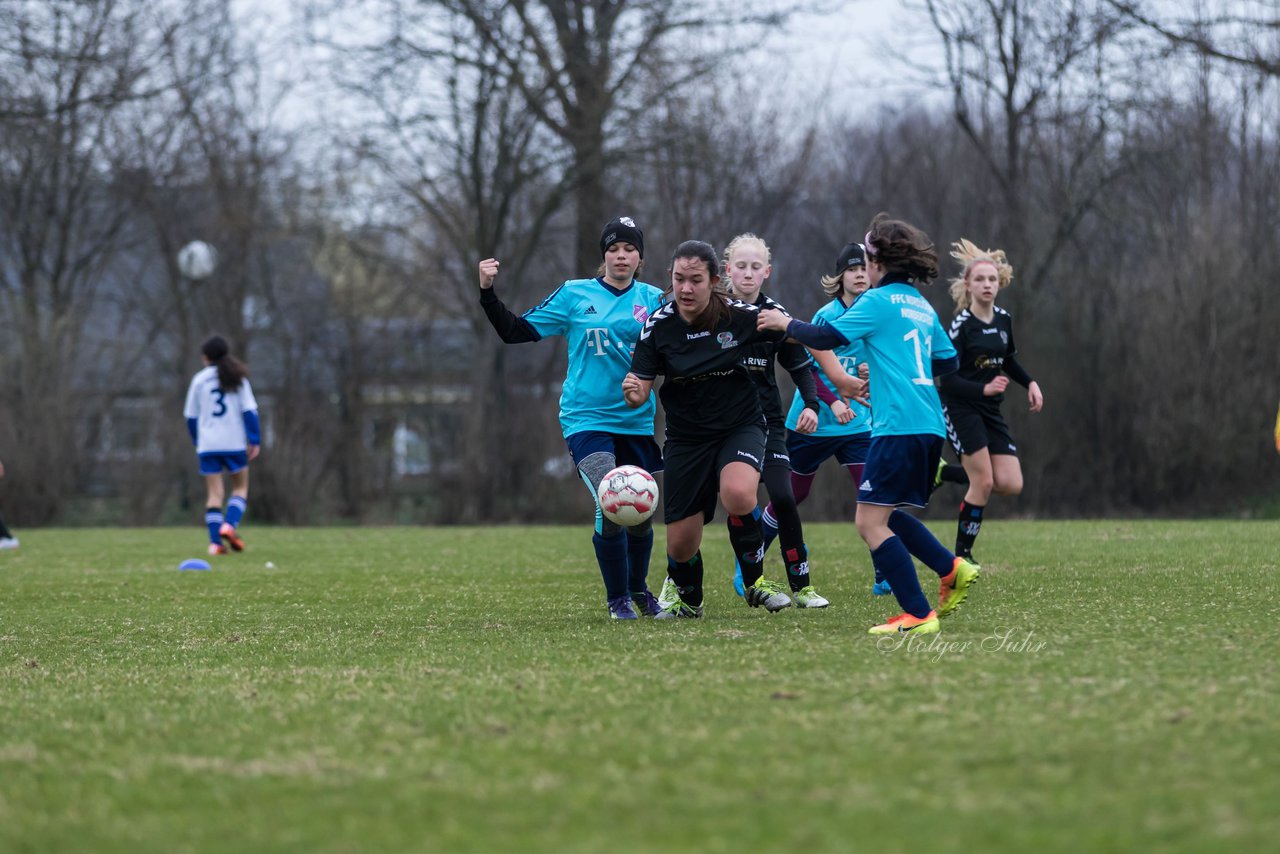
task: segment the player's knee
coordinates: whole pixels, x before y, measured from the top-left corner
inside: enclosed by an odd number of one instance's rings
[[[622,534],[623,528],[610,520],[601,514],[600,531],[600,536],[605,539],[609,539]]]
[[[633,537],[642,538],[646,537],[652,532],[652,519],[648,519],[637,525],[631,526],[626,529],[628,534]]]
[[[1023,490],[1023,482],[1021,478],[1009,478],[995,481],[993,488],[996,493],[1005,496],[1015,496],[1020,494]]]
[[[969,473],[970,489],[983,495],[989,495],[992,491],[995,484],[993,476],[991,472],[981,472],[976,475],[972,472]]]
[[[730,489],[721,492],[721,501],[728,513],[739,516],[750,515],[757,505],[756,500],[756,494],[743,489]]]

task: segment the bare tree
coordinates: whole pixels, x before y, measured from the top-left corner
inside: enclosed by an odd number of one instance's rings
[[[1196,3],[1184,11],[1164,2],[1154,9],[1151,3],[1126,0],[1107,0],[1107,4],[1126,19],[1148,30],[1176,46],[1189,49],[1209,58],[1249,69],[1270,77],[1280,76],[1280,12],[1272,3],[1269,12],[1266,4],[1244,3],[1225,0],[1210,4]]]
[[[92,439],[84,430],[105,403],[102,387],[117,381],[126,367],[122,351],[107,345],[112,335],[110,314],[100,314],[102,292],[122,286],[122,254],[138,240],[113,162],[124,141],[118,119],[133,106],[154,101],[173,84],[162,71],[163,57],[176,28],[155,25],[152,4],[131,0],[87,4],[66,0],[43,3],[0,3],[0,242],[0,306],[7,328],[0,349],[9,369],[0,372],[0,400],[9,441],[20,453],[8,455],[12,469],[25,486],[23,512],[41,522],[52,517],[82,474],[81,455]]]

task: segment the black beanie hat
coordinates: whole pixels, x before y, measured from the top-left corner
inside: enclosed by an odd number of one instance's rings
[[[643,232],[631,217],[624,216],[613,219],[605,227],[600,238],[600,248],[603,257],[610,245],[620,242],[625,242],[634,245],[643,259],[644,254]]]
[[[866,266],[866,255],[864,246],[860,243],[850,243],[843,248],[837,258],[835,271],[835,275],[839,276],[849,267],[857,265]]]

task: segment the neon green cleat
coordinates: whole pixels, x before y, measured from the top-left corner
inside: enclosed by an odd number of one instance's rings
[[[945,617],[955,612],[966,599],[970,588],[981,576],[981,567],[961,557],[955,557],[952,572],[940,579],[938,617]]]
[[[803,609],[817,609],[829,607],[829,601],[818,593],[812,584],[792,593],[796,606]]]
[[[679,601],[679,593],[677,587],[669,576],[664,581],[657,600],[660,608],[664,609],[674,602]]]
[[[690,606],[677,597],[674,601],[669,604],[654,616],[654,620],[687,619],[695,619],[703,617],[704,605]]]
[[[767,580],[762,576],[751,586],[745,589],[745,597],[747,604],[752,607],[763,607],[772,614],[793,605],[791,598],[781,584]]]

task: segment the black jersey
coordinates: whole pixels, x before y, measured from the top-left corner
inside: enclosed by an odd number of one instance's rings
[[[966,309],[955,316],[948,331],[959,358],[959,368],[951,377],[977,386],[976,398],[996,403],[1003,401],[1003,394],[987,397],[981,394],[981,388],[1001,373],[1006,360],[1014,356],[1016,352],[1011,315],[996,305],[992,322],[986,323]],[[945,396],[953,397],[975,398],[973,385],[948,382],[948,377],[942,380],[942,390]]]
[[[783,341],[760,341],[744,348],[743,362],[757,388],[763,413],[770,426],[785,426],[785,418],[775,372],[775,362],[789,373],[808,368],[812,361],[807,350],[799,343]],[[753,305],[758,309],[769,308],[787,313],[785,308],[772,298],[760,293]],[[815,404],[817,393],[809,395]]]
[[[786,332],[756,329],[758,308],[736,300],[730,300],[730,313],[713,330],[696,330],[682,319],[674,303],[667,303],[653,313],[643,327],[633,355],[631,371],[642,379],[651,380],[662,374],[665,378],[658,394],[665,410],[667,435],[672,438],[695,440],[720,436],[746,424],[764,424],[758,391],[742,361],[747,348],[756,343],[781,341]]]

